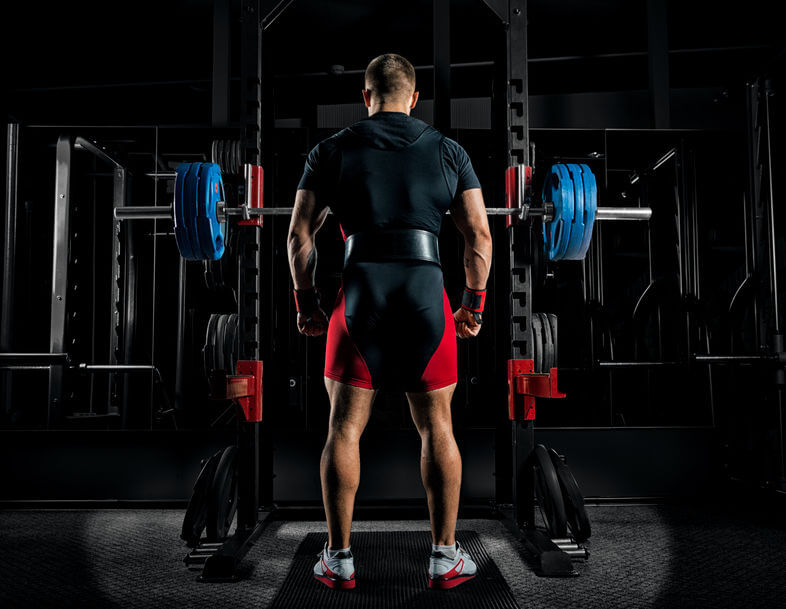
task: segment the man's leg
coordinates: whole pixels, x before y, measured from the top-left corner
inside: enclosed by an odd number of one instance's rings
[[[339,549],[349,547],[350,532],[353,513],[355,494],[359,484],[360,474],[359,440],[369,419],[376,391],[344,384],[325,377],[325,383],[331,405],[328,437],[321,457],[321,475],[323,499],[329,532],[329,549]]]
[[[453,545],[458,509],[461,480],[461,457],[453,435],[450,409],[452,396],[456,385],[451,385],[434,391],[419,393],[407,393],[411,414],[422,440],[421,463],[421,474],[426,493],[430,513],[433,543],[439,545]]]

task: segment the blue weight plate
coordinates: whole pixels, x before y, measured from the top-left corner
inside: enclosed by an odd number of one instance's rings
[[[570,174],[574,189],[574,210],[573,221],[571,225],[568,247],[563,258],[569,260],[581,259],[577,257],[582,245],[586,221],[584,199],[584,186],[582,176],[582,170],[580,166],[576,164],[567,164],[567,168]]]
[[[222,224],[218,221],[217,210],[217,202],[224,200],[224,190],[219,165],[212,163],[202,163],[199,172],[199,183],[197,201],[197,215],[196,222],[202,254],[204,259],[215,260],[220,259],[224,252],[224,233]]]
[[[585,223],[584,234],[581,246],[577,254],[577,259],[583,259],[586,255],[591,243],[592,234],[597,208],[597,183],[594,175],[590,168],[585,164],[581,164],[582,174],[584,189],[584,205],[586,222]]]
[[[204,258],[200,243],[200,239],[197,228],[198,187],[199,181],[199,174],[201,163],[191,163],[185,177],[184,184],[183,210],[186,227],[192,247],[193,255],[190,259],[195,260],[200,260]]]
[[[554,170],[553,166],[546,175],[543,186],[542,193],[542,202],[552,202],[555,206],[555,213],[557,204],[555,200],[558,194],[561,196],[561,189],[559,185],[560,177]],[[547,256],[551,259],[550,253],[551,247],[552,223],[542,222],[542,229],[544,244],[544,250]]]
[[[181,163],[176,169],[175,191],[174,202],[174,228],[176,243],[179,251],[182,257],[188,259],[194,259],[194,249],[187,229],[184,210],[185,204],[185,181],[190,167],[190,163]]]
[[[554,217],[546,229],[544,223],[544,234],[549,260],[559,260],[563,259],[568,246],[570,234],[570,228],[573,218],[574,205],[573,186],[570,174],[565,165],[561,164],[556,164],[551,167],[544,187],[548,186],[548,197],[544,195],[544,201],[551,201],[554,205]]]

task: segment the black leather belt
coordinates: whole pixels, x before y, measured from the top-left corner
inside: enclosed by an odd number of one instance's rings
[[[347,237],[345,244],[344,267],[354,262],[370,262],[390,260],[421,260],[440,264],[438,236],[428,231],[417,229],[385,229],[376,231],[356,233]]]

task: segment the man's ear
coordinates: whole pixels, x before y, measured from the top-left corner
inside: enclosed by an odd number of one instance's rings
[[[366,107],[370,107],[371,103],[371,94],[369,90],[363,88],[362,92],[364,103]]]
[[[412,96],[410,107],[410,109],[414,108],[418,100],[419,96],[419,92],[415,91]]]

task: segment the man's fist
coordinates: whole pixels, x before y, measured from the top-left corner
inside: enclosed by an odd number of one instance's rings
[[[461,307],[453,313],[455,325],[456,335],[460,338],[467,338],[477,336],[481,328],[481,324],[478,324],[475,319],[472,312]]]
[[[308,318],[299,312],[297,316],[297,326],[300,333],[309,336],[319,336],[327,332],[329,322],[328,317],[322,309],[318,308]]]

